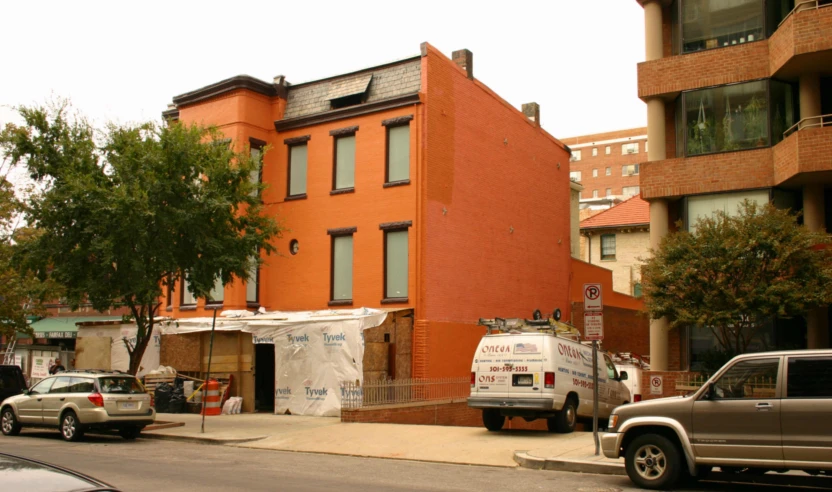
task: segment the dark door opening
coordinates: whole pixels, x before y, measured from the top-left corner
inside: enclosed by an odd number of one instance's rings
[[[275,372],[275,350],[273,344],[255,344],[255,387],[256,411],[261,412],[274,412]]]

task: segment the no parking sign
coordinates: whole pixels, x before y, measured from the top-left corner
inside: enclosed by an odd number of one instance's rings
[[[663,376],[655,375],[650,377],[651,394],[662,395],[663,393]]]

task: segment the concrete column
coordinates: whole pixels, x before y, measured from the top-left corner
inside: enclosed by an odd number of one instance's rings
[[[649,144],[648,149],[648,161],[655,161],[667,159],[666,150],[666,133],[665,104],[664,100],[659,98],[651,98],[646,101],[647,109],[647,139]]]
[[[825,228],[825,211],[824,188],[822,184],[810,184],[803,187],[803,201],[804,223],[807,228],[814,232],[823,232]],[[807,315],[807,348],[811,349],[826,348],[830,347],[828,307],[821,307],[810,311]],[[801,112],[803,109],[802,85],[803,80],[801,77]]]
[[[663,40],[662,17],[662,9],[661,2],[657,0],[647,2],[644,6],[645,24],[645,35],[646,61],[656,60],[663,57]]]
[[[823,184],[816,183],[803,186],[803,204],[804,224],[810,231],[817,232],[823,232],[825,228],[825,209],[824,188]]]
[[[821,102],[820,79],[818,73],[801,75],[799,79],[799,96],[800,118],[803,119],[808,117],[821,115]]]
[[[651,370],[658,371],[664,371],[668,370],[668,366],[669,324],[667,318],[650,320],[650,362]],[[669,219],[668,204],[666,200],[655,200],[650,202],[650,243],[651,249],[657,249],[662,239],[668,232],[668,225]],[[649,150],[652,153],[652,143]]]

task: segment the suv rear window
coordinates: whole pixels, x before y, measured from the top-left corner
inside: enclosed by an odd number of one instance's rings
[[[114,394],[138,394],[145,393],[144,389],[136,378],[132,377],[106,377],[102,378],[99,378],[99,385],[101,393]]]
[[[787,398],[827,398],[832,397],[832,357],[789,357],[788,369]]]

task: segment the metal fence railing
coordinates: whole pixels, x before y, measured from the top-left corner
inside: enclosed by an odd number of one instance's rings
[[[368,380],[363,383],[350,381],[341,383],[342,408],[349,409],[387,405],[392,405],[467,398],[470,394],[470,379],[466,377],[456,378],[377,380]]]

